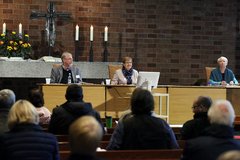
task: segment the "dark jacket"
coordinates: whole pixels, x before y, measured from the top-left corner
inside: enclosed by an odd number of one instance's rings
[[[94,110],[91,103],[79,102],[67,102],[58,107],[54,108],[52,113],[51,118],[49,125],[49,132],[56,134],[68,134],[68,131],[69,127],[72,123],[74,121],[78,118],[84,115],[90,115],[95,117],[99,122],[101,125],[101,119],[99,113]]]
[[[181,139],[187,140],[188,139],[196,138],[196,137],[200,136],[204,129],[210,126],[210,123],[208,119],[207,112],[200,112],[202,113],[198,113],[194,114],[194,119],[188,121],[184,123],[184,124],[180,132],[181,132]]]
[[[37,125],[33,124],[29,124],[25,123],[26,124],[20,124],[14,127],[12,130],[1,136],[0,141],[0,159],[3,160],[34,160],[32,159],[39,160],[59,160],[58,144],[57,140],[55,136],[49,133],[42,131],[41,127]]]
[[[172,130],[167,123],[163,120],[159,118],[149,115],[135,115],[131,117],[130,117],[119,122],[117,128],[115,129],[110,141],[109,145],[107,146],[107,150],[115,150],[122,149],[120,150],[131,149],[174,149],[179,148],[174,134]]]
[[[180,160],[216,160],[218,156],[222,153],[226,151],[233,150],[240,150],[240,143],[232,138],[234,133],[233,128],[230,127],[225,125],[221,125],[213,124],[208,128],[204,131],[203,136],[193,139],[187,141],[184,149],[182,159]]]
[[[0,108],[0,135],[3,134],[3,133],[8,131],[8,127],[7,122],[8,118],[9,108]]]

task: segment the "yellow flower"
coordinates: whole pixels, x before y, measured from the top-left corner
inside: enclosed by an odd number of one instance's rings
[[[15,42],[13,41],[8,42],[11,44],[12,44]]]
[[[7,50],[11,51],[13,48],[11,46],[7,46]]]
[[[19,44],[16,42],[14,42],[14,46],[17,46]]]
[[[6,35],[2,33],[1,36],[4,37]]]
[[[22,44],[24,42],[20,40],[19,43],[20,44]]]
[[[28,43],[28,47],[31,47],[31,45],[32,44]]]
[[[27,34],[25,34],[25,37],[29,37],[29,35]]]
[[[16,50],[19,48],[15,47],[12,49]]]
[[[12,31],[12,34],[15,35],[17,33],[14,31]]]

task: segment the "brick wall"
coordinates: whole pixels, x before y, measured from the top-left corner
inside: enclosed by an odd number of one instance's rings
[[[71,13],[72,19],[69,21],[57,20],[56,24],[57,40],[53,55],[59,57],[58,51],[67,50],[73,53],[78,61],[87,61],[89,57],[89,29],[90,25],[94,25],[94,40],[93,44],[94,56],[94,61],[102,61],[103,45],[103,33],[105,25],[109,26],[108,61],[120,61],[121,57],[126,55],[134,57],[134,67],[139,70],[156,71],[161,71],[160,84],[167,84],[190,85],[200,79],[205,79],[204,66],[216,66],[216,59],[222,55],[228,57],[229,61],[229,68],[233,69],[239,79],[240,56],[239,20],[240,15],[239,2],[236,0],[168,0],[61,0],[55,0],[56,12],[60,12]],[[32,20],[29,18],[31,11],[46,12],[49,1],[43,0],[2,0],[0,3],[1,13],[0,11],[1,22],[7,23],[8,30],[16,30],[19,23],[23,24],[24,33],[29,33],[34,48],[35,59],[48,54],[48,48],[45,42],[44,35],[44,31],[45,19]],[[74,32],[76,23],[80,28],[80,42],[74,43]]]

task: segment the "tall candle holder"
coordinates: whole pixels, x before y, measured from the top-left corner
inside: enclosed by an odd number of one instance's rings
[[[108,60],[108,54],[107,45],[107,41],[104,41],[104,45],[103,58],[103,62],[107,62]]]
[[[79,51],[80,53],[79,41],[76,41],[75,39],[75,61],[78,61],[79,55],[80,57]]]
[[[93,41],[90,41],[90,45],[89,58],[89,62],[93,62]]]

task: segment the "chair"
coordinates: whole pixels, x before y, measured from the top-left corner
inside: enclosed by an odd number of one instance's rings
[[[210,78],[210,75],[212,70],[216,68],[214,67],[205,67],[206,76],[206,80],[207,84]]]
[[[115,71],[122,68],[122,65],[114,65],[110,64],[108,65],[109,77],[110,79],[114,79],[113,78]]]
[[[54,65],[53,63],[53,68],[56,68],[61,66],[63,64],[59,63],[55,63]]]

